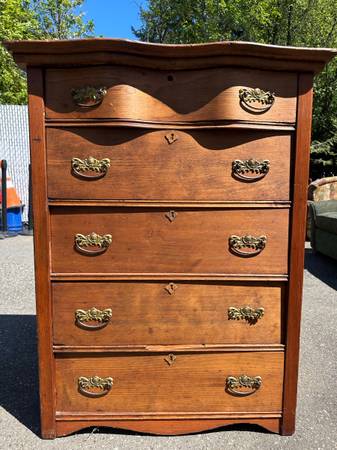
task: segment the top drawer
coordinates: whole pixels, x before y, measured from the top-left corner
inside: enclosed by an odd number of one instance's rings
[[[46,118],[51,119],[115,119],[154,122],[208,122],[216,120],[238,120],[268,122],[294,123],[296,118],[297,77],[296,73],[264,71],[234,68],[205,69],[201,70],[161,71],[131,67],[111,66],[101,66],[70,69],[46,69]]]

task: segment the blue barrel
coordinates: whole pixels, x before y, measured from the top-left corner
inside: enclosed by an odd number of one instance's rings
[[[22,223],[22,219],[23,205],[19,205],[21,206],[18,206],[7,208],[7,224],[8,232],[13,232],[18,233],[22,231],[23,227]],[[1,215],[0,218],[0,225],[2,225],[1,222]]]

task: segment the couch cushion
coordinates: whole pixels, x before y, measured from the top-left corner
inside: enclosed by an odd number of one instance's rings
[[[316,216],[316,224],[317,228],[327,231],[334,234],[337,234],[337,211],[335,212],[329,212],[320,214]]]

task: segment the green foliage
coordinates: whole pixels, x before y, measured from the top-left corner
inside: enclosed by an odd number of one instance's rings
[[[31,2],[32,8],[37,18],[40,30],[44,39],[69,39],[92,36],[94,29],[94,24],[92,20],[85,22],[84,17],[85,13],[80,11],[79,9],[83,4],[85,0],[32,0]]]
[[[29,39],[37,37],[37,22],[34,15],[30,9],[28,1],[16,0],[0,0],[0,41],[5,40],[10,40]],[[14,103],[21,104],[26,102],[26,81],[23,73],[15,64],[12,58],[1,44],[0,46],[0,103]]]
[[[140,8],[141,27],[133,30],[135,36],[144,41],[164,43],[194,43],[211,41],[232,40],[252,41],[271,44],[313,47],[337,47],[337,7],[336,0],[149,0],[147,8]],[[314,89],[313,135],[312,158],[312,175],[318,177],[337,174],[336,156],[337,148],[337,60],[331,62],[315,80]]]
[[[80,9],[85,0],[0,0],[0,41],[7,40],[38,39],[67,39],[81,37],[86,37],[92,34],[94,29],[94,25],[92,21],[84,22],[84,14]],[[24,104],[27,102],[26,85],[26,78],[24,72],[17,68],[12,58],[2,45],[0,45],[0,104]]]

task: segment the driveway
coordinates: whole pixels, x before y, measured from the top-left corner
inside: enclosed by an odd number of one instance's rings
[[[305,275],[297,421],[297,431],[293,437],[284,437],[265,432],[257,427],[234,427],[221,430],[186,436],[170,437],[159,437],[126,432],[118,430],[100,429],[85,430],[74,435],[52,441],[44,441],[39,438],[39,417],[36,346],[36,333],[32,238],[19,236],[0,241],[0,344],[1,348],[0,415],[0,449],[54,449],[63,450],[81,449],[140,450],[178,449],[185,450],[258,449],[331,450],[337,448],[337,341],[336,337],[337,321],[337,263],[325,257],[313,254],[310,249],[306,249],[306,264]]]

